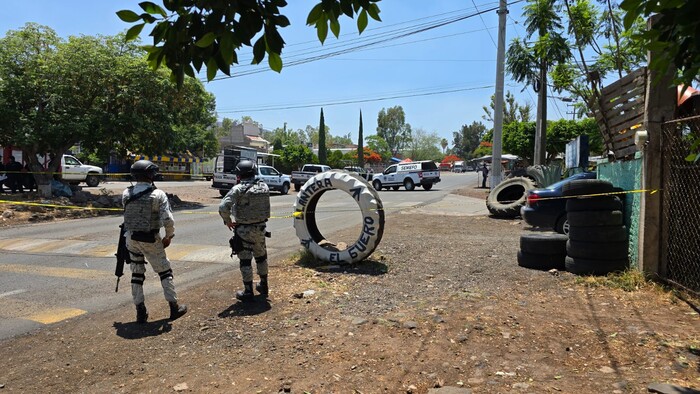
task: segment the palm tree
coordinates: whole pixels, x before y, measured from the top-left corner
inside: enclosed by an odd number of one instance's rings
[[[443,150],[443,154],[445,154],[448,143],[447,139],[443,138],[440,143]]]
[[[524,8],[525,24],[528,40],[537,32],[538,38],[532,43],[517,38],[513,40],[507,52],[506,68],[509,74],[518,82],[532,83],[535,90],[538,94],[537,115],[537,125],[535,141],[534,165],[544,164],[546,152],[547,84],[547,71],[558,64],[567,62],[571,57],[570,47],[562,33],[563,27],[560,17],[557,12],[559,8],[557,0],[528,0],[528,4]]]

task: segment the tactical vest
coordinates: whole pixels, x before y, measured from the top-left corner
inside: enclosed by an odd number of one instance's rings
[[[239,185],[235,186],[241,188],[241,193],[239,194],[234,206],[234,216],[237,223],[244,224],[261,223],[270,218],[270,208],[269,187],[261,180],[257,179],[252,181],[244,181]]]
[[[154,230],[159,230],[162,225],[159,210],[153,208],[156,203],[156,199],[151,190],[151,192],[129,202],[124,209],[124,223],[127,230],[132,231],[148,232]],[[133,191],[130,187],[129,194],[131,198]]]

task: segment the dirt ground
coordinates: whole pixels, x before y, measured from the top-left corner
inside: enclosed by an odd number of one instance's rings
[[[147,299],[151,321],[145,325],[135,325],[133,304],[55,324],[36,333],[0,342],[0,386],[7,392],[100,392],[345,393],[425,393],[437,387],[462,387],[476,393],[642,393],[650,383],[663,382],[700,389],[700,316],[691,306],[656,285],[640,282],[632,292],[604,285],[603,281],[577,277],[565,272],[543,272],[517,267],[518,235],[526,229],[520,220],[497,220],[484,216],[463,217],[435,216],[407,210],[388,216],[383,240],[369,261],[350,267],[315,266],[293,250],[287,260],[271,261],[269,299],[241,305],[233,297],[240,284],[240,275],[234,266],[226,275],[180,293],[191,312],[175,322],[168,323],[165,302],[158,296]],[[481,189],[470,189],[457,193],[480,198]],[[180,191],[179,198],[187,202],[199,198]]]

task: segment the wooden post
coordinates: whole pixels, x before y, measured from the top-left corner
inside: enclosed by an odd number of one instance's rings
[[[654,70],[648,69],[644,121],[644,126],[648,133],[648,143],[644,153],[642,176],[643,189],[650,190],[660,190],[664,188],[662,151],[663,145],[663,127],[662,123],[673,119],[676,109],[677,91],[673,83],[673,76],[675,69],[670,69],[655,83],[659,73]],[[651,194],[647,192],[642,194],[639,236],[640,240],[639,267],[646,275],[664,275],[666,268],[663,240],[663,192]],[[657,56],[664,56],[664,53],[648,52],[648,64],[652,64],[653,59]],[[650,28],[660,15],[656,15],[648,19],[648,28]]]

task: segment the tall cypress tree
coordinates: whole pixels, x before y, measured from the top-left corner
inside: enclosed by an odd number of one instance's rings
[[[320,163],[325,165],[327,163],[326,146],[326,138],[324,118],[323,109],[321,108],[320,120],[319,131],[319,141],[318,156]]]
[[[360,168],[364,167],[364,160],[363,137],[363,128],[362,113],[360,109],[359,131],[358,134],[357,150],[358,160],[358,165]]]

